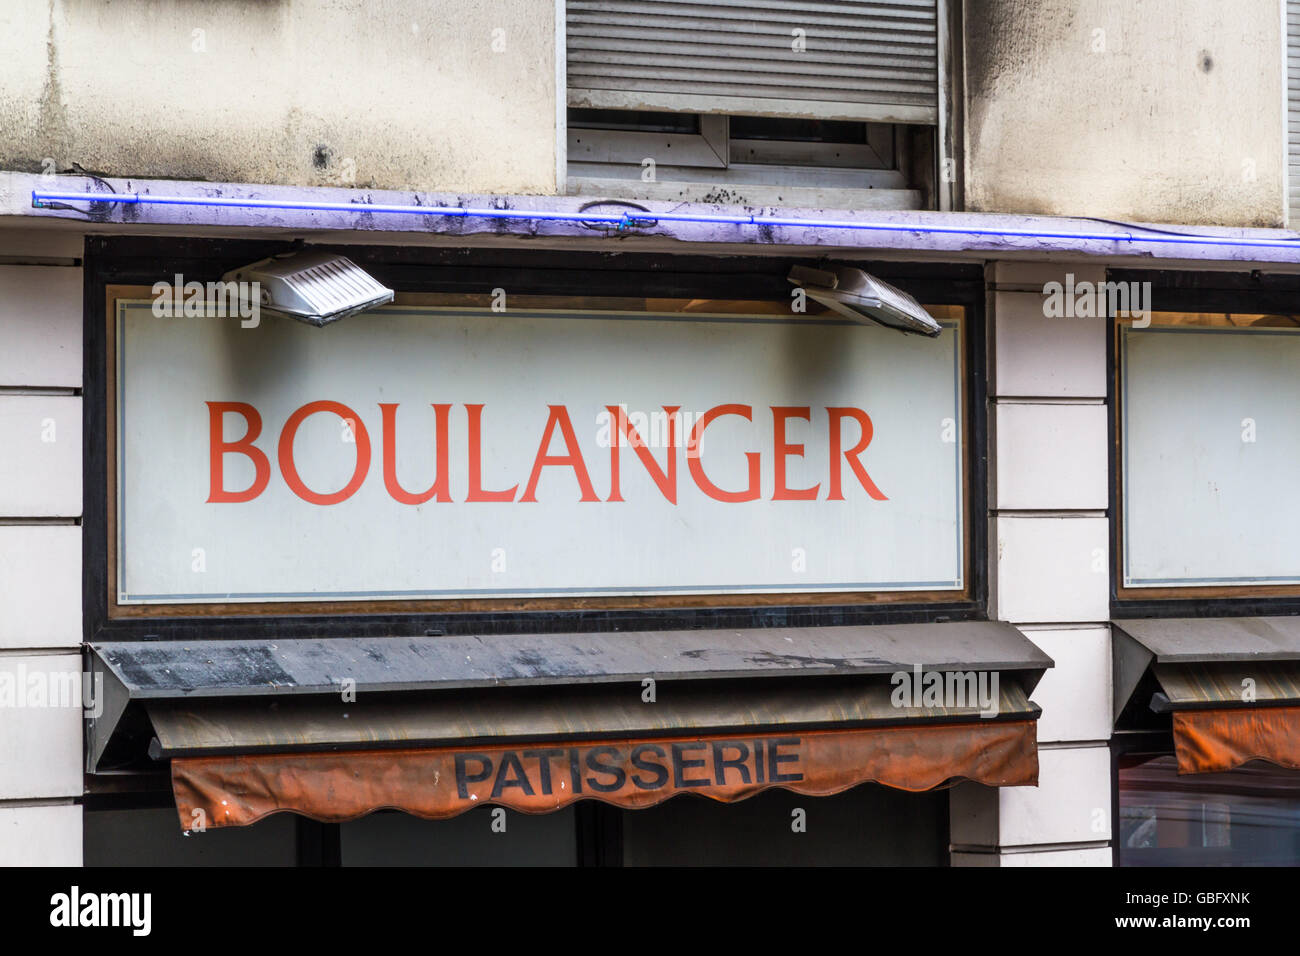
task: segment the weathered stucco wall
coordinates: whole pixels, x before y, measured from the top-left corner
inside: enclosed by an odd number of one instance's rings
[[[1131,220],[1271,226],[1283,224],[1283,104],[1285,81],[1279,0],[966,0],[967,202],[969,210],[1100,216]]]
[[[119,0],[8,0],[0,5],[0,168],[26,171],[79,166],[105,175],[237,182],[515,193],[555,193],[555,9],[553,0]]]

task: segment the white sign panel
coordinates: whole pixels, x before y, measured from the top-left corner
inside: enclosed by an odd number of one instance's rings
[[[242,328],[239,319],[156,317],[147,302],[119,302],[116,317],[118,545],[118,604],[310,600],[417,600],[482,597],[963,589],[960,327],[951,322],[937,341],[822,318],[626,313],[493,311],[393,306],[319,329],[264,316],[256,328]]]
[[[1300,536],[1297,532],[1295,470],[1300,459],[1300,433],[1294,413],[1300,402],[1300,334],[1282,329],[1154,327],[1121,332],[1122,399],[1123,558],[1125,587],[1167,587],[1242,584],[1300,583]]]

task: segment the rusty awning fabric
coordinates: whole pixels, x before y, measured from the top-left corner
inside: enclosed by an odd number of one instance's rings
[[[1206,773],[1233,770],[1253,760],[1264,760],[1281,767],[1300,770],[1300,706],[1258,706],[1178,711],[1173,714],[1174,741],[1179,773]]]
[[[774,735],[738,735],[543,743],[474,748],[461,747],[268,754],[180,758],[172,760],[173,788],[182,829],[248,825],[277,812],[291,811],[323,822],[342,822],[388,807],[428,819],[444,819],[488,803],[528,813],[548,813],[582,799],[595,799],[628,809],[652,806],[682,792],[731,803],[775,786],[812,796],[832,795],[868,781],[908,791],[924,791],[966,779],[990,786],[1036,785],[1038,772],[1035,720],[983,721],[961,723],[815,731]]]

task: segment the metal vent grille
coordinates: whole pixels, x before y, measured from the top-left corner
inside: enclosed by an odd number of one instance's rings
[[[566,0],[569,106],[816,117],[881,122],[937,123],[938,86],[938,0],[669,0]]]
[[[286,284],[300,296],[312,313],[325,314],[352,307],[359,302],[368,302],[382,297],[389,291],[344,256],[305,268],[285,277]]]

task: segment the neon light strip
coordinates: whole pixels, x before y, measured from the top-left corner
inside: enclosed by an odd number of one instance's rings
[[[1262,238],[1120,233],[1053,232],[1013,229],[979,229],[948,226],[795,218],[775,216],[648,212],[644,214],[563,212],[505,209],[288,200],[269,200],[129,194],[103,194],[32,190],[32,204],[38,209],[51,202],[72,202],[272,209],[318,212],[357,212],[440,216],[451,218],[478,218],[611,224],[627,227],[650,221],[829,229],[967,236],[990,238],[1019,238],[1264,248],[1290,248],[1300,253],[1300,241]]]

